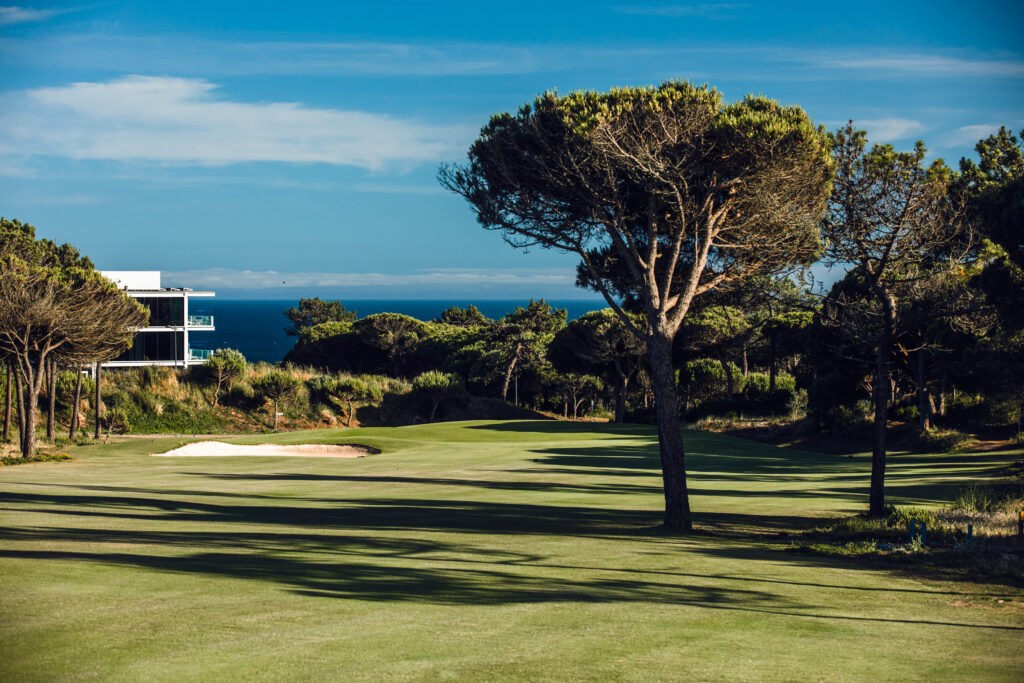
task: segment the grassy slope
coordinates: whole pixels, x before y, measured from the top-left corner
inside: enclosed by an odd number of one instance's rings
[[[688,433],[692,501],[703,534],[681,539],[656,533],[661,497],[656,445],[650,428],[549,422],[475,423],[243,437],[242,442],[357,442],[381,448],[385,454],[357,460],[263,458],[155,459],[143,454],[173,448],[179,440],[141,440],[77,449],[73,463],[46,463],[0,469],[0,679],[364,678],[641,679],[694,678],[1011,679],[1024,677],[1021,598],[1005,588],[975,587],[965,596],[955,587],[906,579],[826,558],[778,552],[742,533],[787,531],[809,525],[811,516],[863,506],[868,459],[824,456],[703,433]],[[890,480],[896,502],[929,502],[949,487],[1021,456],[1017,453],[893,457]]]

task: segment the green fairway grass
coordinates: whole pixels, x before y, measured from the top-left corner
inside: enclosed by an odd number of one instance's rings
[[[1024,680],[1024,613],[1020,591],[995,585],[930,583],[828,557],[785,552],[780,535],[812,527],[823,516],[865,508],[870,458],[815,454],[701,432],[686,433],[695,535],[670,537],[658,529],[663,501],[655,430],[644,426],[542,421],[446,423],[387,429],[329,430],[243,437],[238,443],[359,443],[383,451],[361,459],[261,457],[150,458],[186,442],[183,438],[135,439],[69,450],[74,460],[0,468],[0,680],[678,680]],[[892,503],[928,505],[1022,457],[1020,450],[971,454],[895,455],[890,458],[889,491]]]

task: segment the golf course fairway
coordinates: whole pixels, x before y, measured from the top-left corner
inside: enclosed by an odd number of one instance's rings
[[[686,432],[687,460],[696,534],[674,537],[658,530],[663,500],[655,429],[647,426],[542,421],[444,423],[407,427],[282,433],[232,439],[237,444],[361,444],[382,452],[359,458],[219,457],[151,457],[190,441],[172,438],[134,439],[67,450],[73,460],[0,468],[0,680],[723,680],[1024,680],[1024,611],[1018,589],[990,585],[936,583],[828,557],[786,551],[784,535],[811,527],[822,516],[865,509],[870,457],[814,454],[703,432]],[[1021,450],[971,454],[893,454],[888,471],[890,503],[938,506],[958,486],[984,480],[994,469],[1022,458]]]

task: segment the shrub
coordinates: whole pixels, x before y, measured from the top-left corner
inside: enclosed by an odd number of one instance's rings
[[[14,457],[0,457],[0,466],[11,466],[39,462],[66,461],[71,459],[69,455],[62,453],[39,453],[32,458]]]
[[[253,380],[253,389],[263,398],[272,402],[273,410],[273,421],[272,428],[275,432],[278,426],[279,410],[282,402],[287,404],[289,400],[295,396],[302,383],[286,371],[279,370],[273,370]]]
[[[919,407],[915,404],[901,404],[893,407],[889,414],[891,419],[896,421],[909,422],[917,421],[920,417]]]
[[[433,421],[438,407],[442,401],[462,394],[464,390],[462,380],[458,375],[433,370],[421,374],[414,378],[413,383],[414,392],[425,399],[431,406],[428,421]]]
[[[139,380],[139,386],[150,389],[162,386],[167,383],[174,371],[171,368],[156,366],[147,366],[140,369]]]
[[[959,490],[950,505],[950,510],[977,513],[990,513],[999,509],[1005,501],[1012,497],[1006,490],[991,486],[971,485]]]
[[[74,371],[65,371],[58,374],[57,379],[57,398],[60,403],[66,406],[70,406],[74,399],[75,389],[79,377],[79,373]],[[82,375],[81,393],[80,397],[84,399],[90,397],[93,393],[95,389],[95,382],[91,377]]]
[[[689,361],[680,368],[680,384],[684,387],[691,400],[697,403],[701,403],[710,399],[724,397],[727,387],[725,373],[718,361],[710,359],[700,359]],[[734,391],[738,391],[741,387],[742,380],[735,382],[736,374],[742,377],[737,368],[734,374]]]
[[[843,378],[830,374],[821,377],[814,381],[808,390],[807,405],[808,415],[820,430],[829,431],[844,428],[864,421],[866,415],[862,404],[857,401],[856,395]]]
[[[125,434],[131,431],[131,425],[128,415],[128,411],[121,407],[113,407],[107,414],[102,423],[109,433]]]
[[[217,406],[222,385],[226,385],[227,389],[231,388],[233,381],[243,374],[247,366],[246,360],[241,352],[234,349],[226,348],[215,350],[203,365],[207,370],[212,381],[215,385],[213,406]]]
[[[799,389],[794,389],[790,394],[786,407],[789,416],[794,420],[802,418],[806,415],[808,406],[808,393],[806,389],[801,388]]]
[[[922,450],[932,452],[961,452],[969,449],[976,443],[973,438],[954,429],[933,428],[918,436],[918,447]]]

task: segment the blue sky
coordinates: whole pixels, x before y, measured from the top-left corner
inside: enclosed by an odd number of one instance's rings
[[[816,2],[644,3],[613,2],[423,3],[206,2],[60,3],[0,7],[0,214],[34,223],[40,235],[76,244],[103,269],[162,269],[166,283],[216,289],[221,296],[290,297],[314,294],[347,298],[577,298],[590,296],[572,287],[574,258],[541,250],[519,253],[477,225],[464,201],[439,189],[435,177],[439,163],[461,160],[480,127],[494,112],[511,110],[545,90],[605,89],[679,78],[711,83],[732,100],[752,91],[804,107],[815,120],[833,129],[852,117],[874,140],[906,147],[923,138],[932,154],[954,163],[1001,124],[1024,128],[1024,8],[1018,3],[907,2],[823,3]]]

